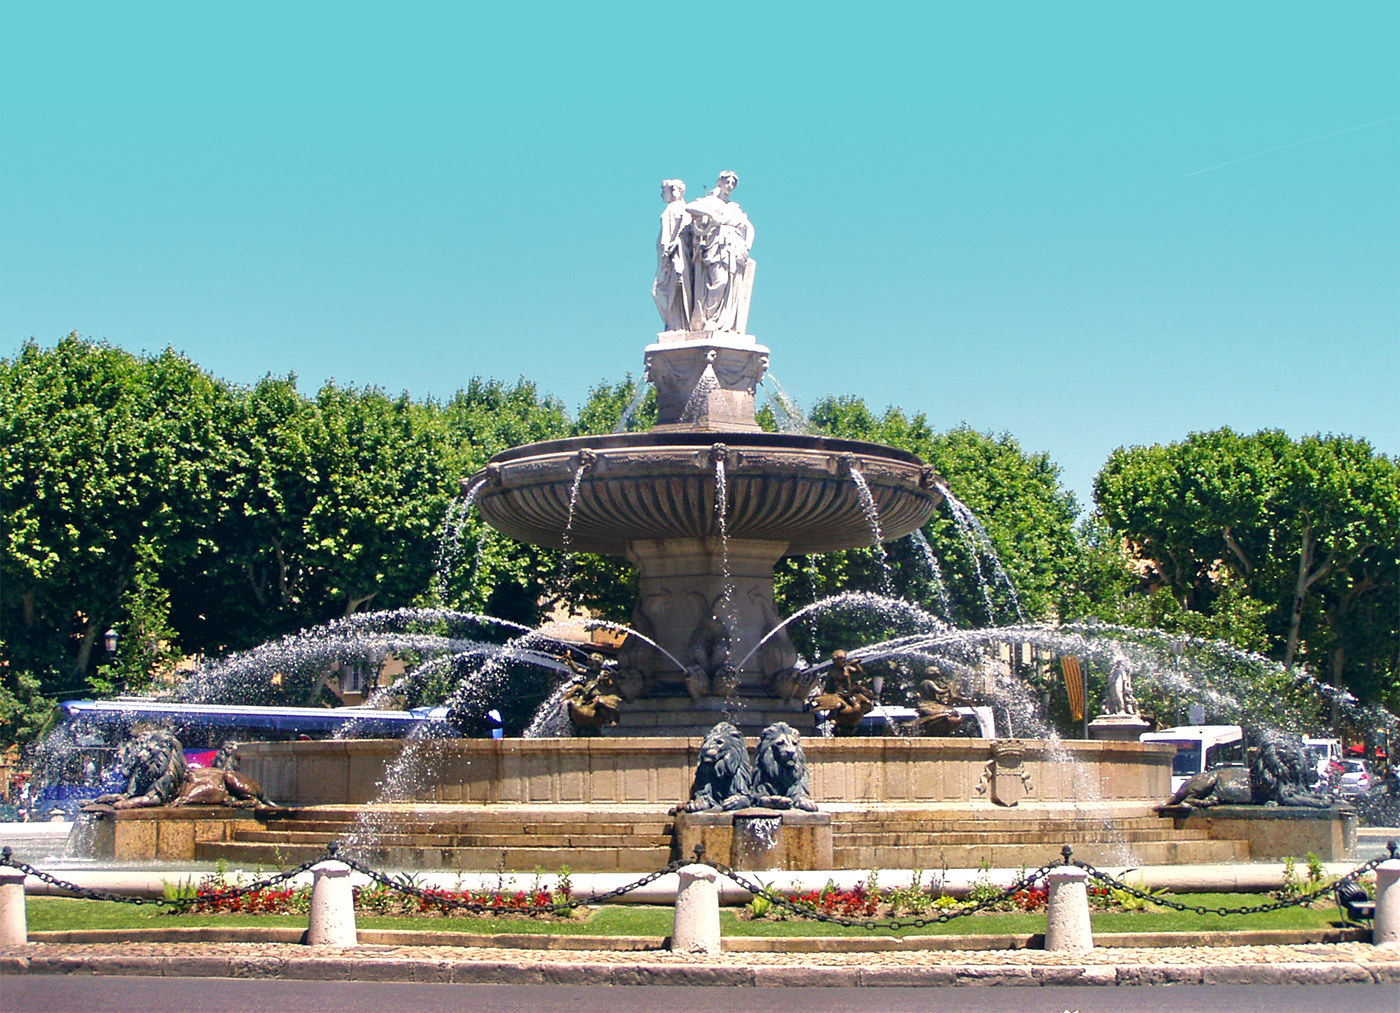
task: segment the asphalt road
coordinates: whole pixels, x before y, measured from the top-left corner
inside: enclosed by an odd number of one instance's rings
[[[1400,990],[1393,985],[1062,987],[862,988],[604,987],[473,985],[223,979],[37,975],[0,978],[0,1008],[10,1013],[226,1013],[283,1009],[304,1013],[355,1013],[390,1010],[420,1013],[499,1013],[603,1010],[609,1013],[649,1013],[670,1008],[720,1010],[726,1013],[827,1013],[903,1013],[907,1011],[941,1013],[1135,1013],[1150,1011],[1191,1013],[1400,1013]]]

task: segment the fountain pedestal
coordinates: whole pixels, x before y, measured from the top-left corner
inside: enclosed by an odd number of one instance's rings
[[[646,379],[657,388],[658,432],[673,429],[689,431],[748,432],[762,431],[755,420],[755,391],[767,368],[770,349],[757,343],[752,335],[719,331],[673,331],[660,333],[657,342],[645,348]]]
[[[1088,724],[1088,738],[1092,740],[1131,742],[1139,742],[1141,734],[1151,730],[1152,726],[1149,722],[1134,714],[1118,714],[1114,715],[1102,715]]]
[[[1175,829],[1201,831],[1212,840],[1239,840],[1248,842],[1250,858],[1254,861],[1295,858],[1311,852],[1328,862],[1343,861],[1355,856],[1358,816],[1354,810],[1342,808],[1320,809],[1266,805],[1223,805],[1200,809],[1180,805],[1158,807],[1161,817],[1172,819]]]
[[[74,832],[82,829],[86,838],[84,848],[97,859],[188,861],[194,859],[198,845],[232,841],[238,827],[254,825],[271,817],[287,815],[287,809],[256,811],[213,806],[142,808],[82,814]]]
[[[779,624],[773,600],[773,568],[787,549],[787,542],[747,539],[691,538],[687,539],[648,539],[629,543],[627,556],[639,569],[639,593],[632,626],[648,633],[662,649],[662,653],[639,641],[630,647],[622,664],[642,671],[654,692],[692,685],[701,677],[706,681],[697,695],[730,698],[743,691],[752,695],[781,696],[772,679],[792,669],[798,659],[786,631],[779,631],[759,647],[760,641]],[[688,671],[677,671],[666,653],[688,666]],[[728,680],[717,670],[725,664],[735,669]]]
[[[834,869],[833,819],[831,813],[759,808],[747,808],[729,812],[676,813],[674,820],[674,849],[681,854],[692,854],[696,844],[704,844],[705,853],[740,871],[784,870],[788,871]]]
[[[763,431],[755,415],[755,390],[769,368],[769,349],[743,331],[755,264],[745,258],[752,227],[727,197],[738,178],[726,173],[715,192],[685,208],[695,218],[682,235],[670,209],[663,218],[657,297],[686,282],[667,252],[703,237],[703,257],[715,257],[723,234],[726,250],[744,252],[741,275],[706,269],[702,312],[679,314],[662,298],[664,323],[704,321],[736,330],[667,330],[643,351],[647,378],[657,391],[657,422],[652,430],[542,442],[499,453],[469,482],[482,518],[509,538],[563,550],[625,556],[638,567],[640,592],[614,675],[623,706],[618,734],[701,733],[722,715],[748,733],[798,710],[819,677],[805,673],[773,603],[773,568],[783,556],[861,548],[907,535],[927,522],[942,498],[940,478],[914,454],[879,444]],[[689,712],[665,727],[656,722],[677,699],[690,701]]]

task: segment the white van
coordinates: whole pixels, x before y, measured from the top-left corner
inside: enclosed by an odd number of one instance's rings
[[[1144,733],[1140,737],[1140,742],[1173,745],[1178,748],[1173,763],[1171,787],[1174,794],[1190,777],[1217,767],[1244,766],[1243,730],[1236,725],[1190,725]]]
[[[1334,738],[1312,738],[1304,737],[1303,743],[1309,761],[1315,772],[1316,779],[1310,786],[1314,791],[1326,793],[1334,789],[1329,774],[1333,764],[1340,765],[1343,759],[1341,740]],[[1341,772],[1339,768],[1336,774],[1340,777]]]

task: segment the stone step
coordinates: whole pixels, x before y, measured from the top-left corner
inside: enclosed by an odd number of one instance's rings
[[[917,822],[960,829],[1004,826],[1013,827],[1052,827],[1058,825],[1079,825],[1095,822],[1109,822],[1121,826],[1158,827],[1170,822],[1154,813],[1122,815],[1105,811],[1093,811],[1082,813],[1048,814],[1031,811],[1024,813],[1008,813],[1004,810],[950,813],[938,810],[892,810],[886,809],[867,813],[835,811],[831,813],[834,825],[856,823],[880,826]]]
[[[1007,845],[1074,844],[1078,842],[1106,842],[1121,841],[1127,843],[1163,841],[1196,841],[1210,839],[1204,831],[1165,833],[1159,831],[1140,831],[1098,827],[1063,828],[1052,835],[1044,835],[1032,831],[994,834],[970,833],[947,833],[920,831],[890,832],[834,832],[833,837],[835,847],[894,846],[957,845],[990,842]]]
[[[994,868],[1036,867],[1057,860],[1059,847],[1048,843],[1041,847],[982,843],[947,846],[907,847],[876,846],[852,848],[834,847],[834,860],[838,868],[906,869],[911,868],[978,868],[984,865]],[[1155,841],[1126,846],[1110,843],[1082,843],[1073,846],[1075,859],[1099,866],[1225,863],[1248,861],[1248,845],[1238,841]]]
[[[380,847],[368,848],[358,860],[377,869],[441,869],[488,872],[501,868],[508,872],[527,873],[539,868],[553,874],[566,864],[573,872],[633,872],[641,874],[663,868],[671,859],[668,845],[657,847],[595,848],[531,848],[527,849]],[[324,854],[324,845],[220,842],[196,844],[195,859],[208,861],[219,860],[232,864],[248,866],[284,867],[314,860]]]
[[[1059,821],[1049,824],[1026,822],[1022,823],[1010,822],[981,823],[957,821],[949,823],[916,820],[910,821],[859,822],[855,821],[833,822],[833,833],[856,833],[900,834],[904,833],[971,834],[987,837],[1006,835],[1034,835],[1044,838],[1063,833],[1091,830],[1107,830],[1165,836],[1172,836],[1176,831],[1160,823],[1150,824],[1093,820],[1087,821]]]
[[[454,821],[399,819],[369,820],[363,823],[351,820],[291,819],[272,822],[260,826],[268,832],[310,832],[343,835],[365,826],[373,828],[382,825],[403,832],[450,835],[473,832],[522,836],[624,835],[641,834],[658,835],[670,833],[671,821],[651,820],[635,822],[600,821],[595,823],[573,821],[550,823],[494,820],[482,820],[472,817]]]
[[[554,823],[566,822],[594,824],[599,822],[630,823],[640,820],[669,820],[669,804],[623,805],[604,803],[549,804],[507,803],[457,806],[425,803],[420,806],[373,805],[357,806],[330,805],[301,807],[290,810],[282,819],[320,819],[342,822],[354,822],[366,816],[382,816],[396,820],[455,822],[466,820]]]
[[[432,848],[455,848],[472,847],[495,848],[584,848],[670,847],[670,836],[662,834],[609,835],[509,835],[457,833],[447,834],[425,833],[404,829],[374,835],[375,845]],[[331,841],[344,839],[353,835],[324,832],[260,831],[234,831],[234,842],[295,845],[306,844],[319,844],[323,846]]]

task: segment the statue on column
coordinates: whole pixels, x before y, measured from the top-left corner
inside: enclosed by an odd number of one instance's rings
[[[666,330],[745,332],[757,263],[748,255],[757,233],[739,204],[730,198],[739,181],[737,174],[727,171],[720,173],[715,187],[704,197],[683,205],[684,183],[678,180],[663,181],[662,194],[668,205],[663,213],[658,241],[658,269],[652,292]]]

